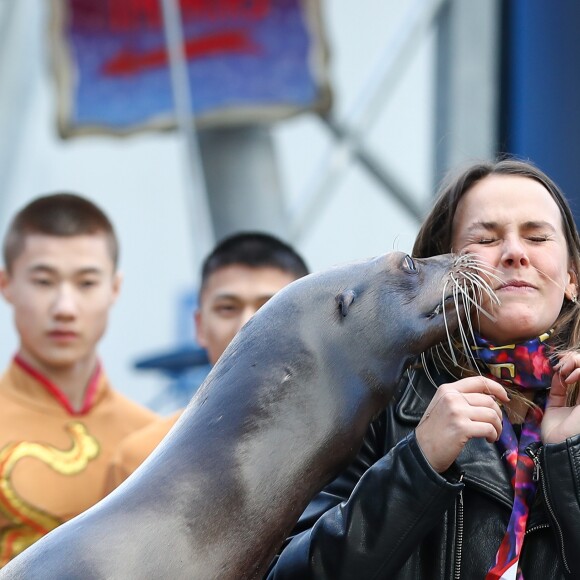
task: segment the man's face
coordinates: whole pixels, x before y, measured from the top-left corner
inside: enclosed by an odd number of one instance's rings
[[[20,355],[43,372],[63,371],[79,362],[88,362],[96,356],[96,346],[106,327],[109,310],[117,297],[120,285],[119,275],[115,273],[105,235],[101,234],[60,237],[37,234],[27,235],[23,251],[14,261],[11,272],[0,272],[0,284],[3,295],[13,308],[15,325],[20,339]]]
[[[200,345],[206,349],[211,363],[215,363],[240,329],[260,307],[282,288],[296,279],[294,275],[274,267],[251,267],[236,264],[220,268],[210,275],[200,298],[200,306],[196,314],[197,339]]]

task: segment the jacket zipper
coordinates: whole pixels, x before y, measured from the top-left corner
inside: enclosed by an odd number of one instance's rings
[[[454,580],[460,580],[461,570],[462,547],[463,543],[464,508],[463,501],[463,489],[459,490],[457,513],[457,530],[455,544],[455,553]],[[459,482],[464,478],[462,473]]]
[[[554,521],[560,542],[561,554],[563,562],[567,572],[570,573],[570,569],[566,557],[564,549],[563,533],[552,506],[546,490],[545,477],[539,461],[539,456],[543,448],[541,447],[538,448],[533,445],[531,445],[526,448],[526,453],[530,456],[534,463],[533,480],[540,482],[546,505],[553,521]]]
[[[550,525],[546,523],[542,524],[539,524],[530,528],[525,531],[525,535],[527,535],[532,532],[541,529],[545,529],[550,527]]]

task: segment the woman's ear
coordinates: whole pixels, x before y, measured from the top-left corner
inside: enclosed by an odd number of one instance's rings
[[[565,289],[565,295],[567,299],[574,303],[576,303],[578,299],[578,276],[574,270],[568,270],[569,279]]]

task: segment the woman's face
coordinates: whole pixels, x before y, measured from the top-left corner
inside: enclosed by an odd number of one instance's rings
[[[538,336],[553,326],[558,316],[565,296],[569,299],[577,294],[576,278],[571,269],[561,215],[556,203],[544,186],[532,179],[521,176],[503,175],[489,175],[473,185],[461,198],[454,217],[452,242],[454,253],[470,252],[489,265],[500,280],[491,279],[491,283],[501,303],[498,307],[487,302],[483,306],[497,319],[493,322],[484,316],[479,316],[479,333],[495,344],[506,344]]]

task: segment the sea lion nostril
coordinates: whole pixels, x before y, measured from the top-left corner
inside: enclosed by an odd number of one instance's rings
[[[443,307],[442,303],[440,303],[435,306],[435,308],[427,315],[427,319],[431,320],[443,313]],[[452,301],[453,300],[453,296],[451,296],[444,299],[444,302],[447,302],[450,297]]]

